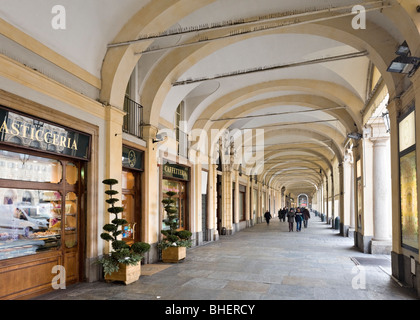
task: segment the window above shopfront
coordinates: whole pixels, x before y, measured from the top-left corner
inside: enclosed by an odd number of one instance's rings
[[[0,179],[5,179],[25,181],[47,182],[52,183],[59,183],[62,178],[62,164],[57,160],[34,156],[27,154],[13,152],[4,150],[0,150]]]

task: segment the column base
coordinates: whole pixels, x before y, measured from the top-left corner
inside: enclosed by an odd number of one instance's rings
[[[342,224],[344,223],[340,223],[340,235],[342,235],[344,237],[349,237],[349,230],[351,228],[347,225]]]
[[[391,254],[392,246],[392,241],[390,240],[378,240],[372,239],[371,242],[371,253],[374,254],[382,254],[389,255]]]
[[[417,295],[420,299],[420,277],[418,276],[420,273],[420,263],[415,260],[414,263],[414,267],[412,264],[412,256],[407,256],[403,254],[399,254],[391,250],[391,256],[392,276],[397,280],[403,285],[410,288],[414,288],[417,292]]]
[[[192,238],[195,245],[195,246],[199,246],[203,244],[203,240],[204,236],[203,232],[196,232]]]
[[[357,231],[356,230],[354,239],[355,245],[361,252],[366,253],[371,253],[371,242],[372,236],[366,236]]]
[[[213,239],[213,241],[218,241],[219,239],[219,234],[217,230],[214,230]]]

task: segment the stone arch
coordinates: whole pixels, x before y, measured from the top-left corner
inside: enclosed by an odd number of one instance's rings
[[[368,25],[371,31],[362,33],[351,29],[349,19],[342,18],[315,24],[307,24],[293,29],[285,29],[289,32],[302,32],[310,34],[321,34],[340,41],[345,39],[347,43],[355,44],[358,48],[369,47],[372,60],[384,76],[385,82],[390,90],[396,86],[395,75],[386,74],[384,71],[392,56],[390,48],[395,47],[396,43],[388,40],[392,38],[383,30],[372,31],[372,24]],[[127,23],[115,38],[114,42],[130,41],[137,38],[140,34],[158,30],[163,31],[190,13],[215,1],[209,0],[190,2],[178,0],[168,8],[166,0],[151,2],[134,15]],[[115,106],[122,106],[125,88],[132,70],[140,57],[134,55],[134,51],[139,51],[148,47],[151,42],[147,41],[121,47],[110,48],[105,57],[102,70],[102,81],[101,100]],[[414,49],[420,50],[417,27],[407,12],[409,6],[395,3],[392,8],[382,10],[383,14],[389,18]],[[156,111],[159,116],[159,105],[148,106],[144,109],[151,108],[151,110],[145,110],[146,121],[157,126]],[[378,45],[384,38],[388,41],[382,41],[382,45]],[[196,60],[191,58],[190,63]],[[172,73],[176,68],[171,68]]]
[[[350,45],[361,50],[368,49],[370,54],[370,58],[382,73],[384,73],[389,61],[393,58],[393,54],[396,42],[391,44],[389,40],[391,36],[378,26],[371,26],[371,31],[369,33],[357,34],[351,27],[351,21],[336,19],[336,23],[329,27],[328,22],[300,26],[292,29],[287,29],[287,32],[294,33],[303,33],[324,36]],[[155,72],[155,76],[149,80],[151,87],[160,87],[152,90],[147,93],[150,97],[146,99],[153,109],[152,113],[157,120],[164,97],[170,89],[170,81],[185,71],[190,64],[212,53],[223,45],[216,46],[213,42],[207,45],[200,45],[194,51],[190,48],[184,49],[182,53],[175,50],[166,57],[159,65],[160,70]],[[384,78],[388,85],[395,85],[397,82],[393,80],[395,76],[388,73]],[[154,97],[160,97],[155,102]],[[350,27],[344,27],[347,23]],[[378,50],[373,45],[377,45]],[[384,41],[377,41],[381,39]]]
[[[288,95],[250,102],[239,106],[225,113],[220,116],[229,120],[221,121],[221,119],[213,124],[211,128],[225,128],[231,126],[236,121],[235,118],[242,117],[263,109],[274,106],[302,106],[307,107],[315,111],[319,110],[324,112],[339,120],[347,130],[349,132],[356,130],[357,131],[362,130],[360,120],[353,118],[347,111],[344,106],[341,106],[330,100],[320,96],[306,94],[308,95]],[[343,110],[338,108],[343,107]],[[355,125],[357,123],[360,125]]]
[[[167,0],[156,0],[150,2],[135,14],[131,18],[120,31],[112,43],[121,43],[130,41],[136,39],[143,34],[163,32],[178,21],[194,11],[211,3],[217,0],[207,0],[197,1],[179,0],[173,1],[169,4]],[[133,44],[108,48],[102,67],[102,82],[100,98],[103,102],[107,102],[111,105],[122,108],[126,86],[133,70],[141,55],[135,55],[135,52],[145,50],[154,42],[150,40]]]
[[[211,123],[207,119],[216,119],[222,116],[230,108],[256,95],[283,90],[299,90],[308,92],[313,94],[318,93],[322,98],[330,100],[339,105],[351,106],[353,113],[360,111],[364,103],[348,90],[332,82],[306,79],[286,79],[270,81],[246,87],[230,93],[218,99],[206,108],[195,123],[193,128],[198,128],[206,130],[210,129]],[[336,93],[335,97],[332,96],[331,92]]]

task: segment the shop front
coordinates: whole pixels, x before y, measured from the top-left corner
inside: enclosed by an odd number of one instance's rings
[[[162,165],[162,198],[164,199],[168,196],[165,194],[169,191],[175,192],[175,194],[172,198],[176,200],[175,204],[178,210],[179,219],[178,226],[178,230],[189,230],[189,218],[188,191],[190,176],[190,171],[189,167],[185,167],[177,164],[167,162]],[[166,219],[166,213],[162,208],[162,212],[163,218],[160,220]],[[169,227],[162,222],[162,229],[168,229]]]
[[[83,223],[86,210],[86,188],[87,164],[90,159],[91,135],[78,131],[4,107],[0,105],[0,284],[0,299],[10,299],[25,298],[51,290],[56,280],[56,285],[70,284],[81,281],[83,274],[85,227]]]
[[[143,225],[141,211],[141,176],[144,170],[144,152],[128,146],[123,145],[122,160],[123,169],[122,174],[122,202],[124,209],[122,216],[128,223],[123,227],[122,239],[129,244],[140,241],[143,241],[141,233]]]

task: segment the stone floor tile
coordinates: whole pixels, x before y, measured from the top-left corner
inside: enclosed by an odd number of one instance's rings
[[[390,276],[390,258],[386,255],[377,256],[382,265],[372,265],[372,255],[362,253],[354,247],[353,239],[339,236],[338,232],[316,218],[312,218],[308,228],[299,232],[288,232],[288,224],[274,220],[267,226],[263,223],[228,236],[220,236],[220,240],[201,246],[188,249],[186,258],[182,263],[174,264],[168,268],[148,276],[141,276],[138,281],[127,286],[120,283],[108,283],[100,281],[93,283],[80,283],[70,286],[64,290],[57,290],[34,299],[41,300],[200,300],[418,300],[414,291],[409,288],[402,287]],[[363,286],[357,277],[363,271],[365,276]],[[356,265],[357,258],[369,265]]]

